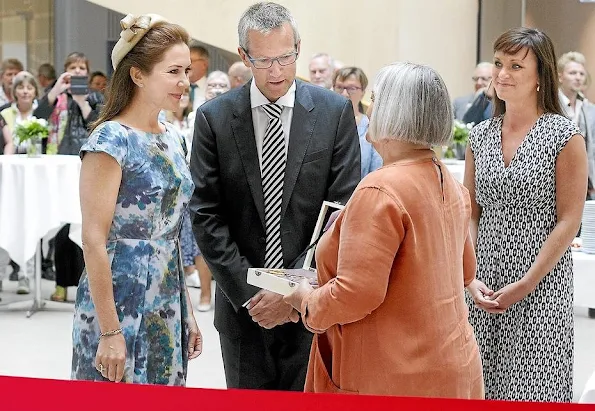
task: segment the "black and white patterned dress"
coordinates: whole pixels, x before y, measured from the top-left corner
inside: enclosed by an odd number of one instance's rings
[[[479,226],[476,252],[478,261],[477,278],[495,291],[522,278],[531,266],[556,223],[556,196],[555,167],[557,157],[571,137],[581,132],[570,120],[560,115],[544,114],[539,118],[517,150],[508,167],[504,165],[501,142],[502,116],[484,121],[473,129],[470,136],[470,144],[475,163],[476,200],[482,210]],[[572,256],[569,248],[551,272],[546,275],[534,292],[502,314],[490,314],[475,307],[471,299],[467,296],[470,312],[470,321],[474,328],[482,356],[487,399],[570,402],[573,394],[573,351],[574,345]]]

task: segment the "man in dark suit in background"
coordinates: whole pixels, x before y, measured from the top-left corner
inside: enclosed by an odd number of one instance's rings
[[[246,282],[247,268],[252,267],[284,268],[308,246],[323,200],[346,203],[359,181],[360,169],[360,149],[351,103],[336,93],[296,80],[296,62],[300,49],[300,40],[295,21],[287,9],[274,3],[258,3],[246,10],[238,25],[240,57],[253,72],[253,80],[206,103],[197,110],[191,160],[191,169],[196,188],[191,203],[194,230],[198,244],[216,280],[215,325],[219,333],[228,388],[303,390],[312,335],[304,329],[296,310],[283,302],[280,295],[250,286]]]

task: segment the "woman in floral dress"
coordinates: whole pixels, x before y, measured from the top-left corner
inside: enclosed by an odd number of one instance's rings
[[[190,65],[187,32],[179,26],[165,22],[161,17],[154,15],[136,17],[129,15],[122,22],[123,32],[112,53],[112,62],[115,70],[108,92],[107,102],[87,143],[82,147],[81,200],[83,223],[83,247],[86,268],[81,279],[76,300],[74,321],[72,379],[170,385],[186,385],[187,361],[201,354],[202,342],[185,285],[179,248],[179,238],[182,216],[193,190],[193,185],[185,158],[185,146],[182,135],[170,124],[159,123],[158,117],[160,110],[175,110],[188,83],[187,73]]]

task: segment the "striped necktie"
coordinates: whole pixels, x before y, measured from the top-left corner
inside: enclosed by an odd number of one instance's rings
[[[282,106],[275,104],[268,104],[261,106],[269,118],[269,122],[263,139],[261,175],[264,200],[266,239],[265,268],[283,268],[283,259],[280,230],[281,209],[283,189],[283,184],[286,161],[286,147],[282,124],[280,117],[283,110]]]

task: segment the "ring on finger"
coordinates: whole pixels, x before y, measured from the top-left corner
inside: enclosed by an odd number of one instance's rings
[[[103,373],[105,370],[105,369],[104,365],[100,363],[97,367],[97,369],[102,375]]]

